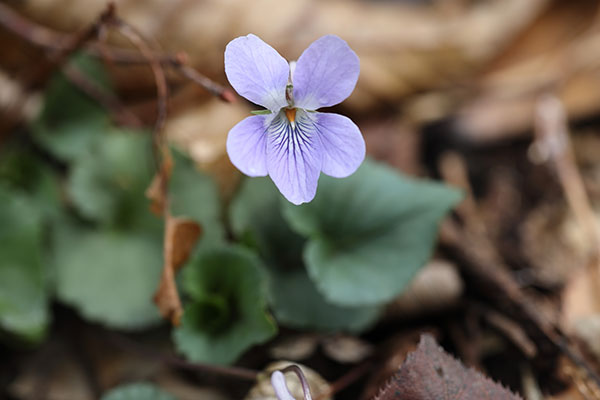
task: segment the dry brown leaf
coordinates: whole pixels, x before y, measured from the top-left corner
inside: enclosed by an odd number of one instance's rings
[[[176,272],[188,258],[190,253],[199,237],[202,232],[200,225],[195,220],[179,217],[170,219],[167,226],[167,241],[165,247],[171,258],[168,263],[173,269]]]
[[[165,127],[166,136],[180,147],[188,150],[190,157],[202,167],[210,165],[217,161],[220,156],[225,153],[226,133],[238,122],[249,115],[247,106],[240,104],[231,105],[216,99],[212,99],[199,108],[195,107],[171,116]]]
[[[165,222],[164,255],[164,264],[160,282],[154,297],[154,301],[159,309],[163,317],[170,319],[174,325],[179,325],[181,316],[183,312],[175,281],[175,275],[177,271],[188,258],[195,244],[202,232],[200,225],[193,220],[185,218],[168,216]]]
[[[445,400],[456,399],[464,400],[499,399],[508,400],[512,399],[517,400],[521,398],[498,384],[485,377],[480,373],[464,366],[460,362],[449,355],[441,348],[431,336],[423,335],[416,351],[408,355],[407,359],[400,369],[382,390],[375,400],[425,400],[436,399]]]
[[[276,48],[288,59],[297,59],[309,43],[324,34],[336,34],[345,39],[361,58],[361,77],[356,91],[345,105],[362,113],[385,102],[397,100],[408,95],[438,87],[446,87],[449,82],[459,81],[472,74],[473,69],[482,66],[492,58],[535,18],[548,4],[549,0],[490,0],[475,2],[457,12],[449,12],[442,7],[408,5],[396,2],[363,2],[300,0],[282,2],[277,0],[258,0],[251,2],[239,0],[226,2],[212,1],[139,2],[132,0],[118,1],[118,14],[137,28],[146,36],[157,38],[168,52],[186,51],[192,63],[209,76],[225,82],[223,71],[223,51],[228,41],[237,36],[255,33]],[[89,24],[105,6],[105,0],[89,0],[81,4],[63,0],[30,0],[20,9],[34,19],[63,30],[71,31]],[[140,85],[147,90],[154,84],[148,71],[141,76],[137,69],[119,80],[130,89],[140,93]],[[123,40],[115,35],[109,41],[121,44]]]
[[[164,190],[162,190],[163,184],[163,175],[159,173],[155,174],[150,184],[146,190],[145,194],[147,198],[151,200],[150,209],[154,214],[158,216],[162,216],[166,205],[166,198]]]
[[[161,158],[162,164],[159,172],[155,174],[151,183],[145,193],[146,197],[151,200],[150,209],[156,215],[162,217],[164,214],[167,206],[168,186],[168,181],[172,173],[174,163],[170,153],[165,147]]]
[[[380,392],[380,388],[384,386],[393,376],[398,370],[406,358],[408,354],[416,350],[420,338],[424,331],[437,337],[438,332],[433,330],[425,331],[421,328],[408,331],[402,331],[392,337],[380,346],[377,351],[382,355],[382,359],[377,363],[377,367],[369,379],[360,397],[361,400],[371,400]]]
[[[235,104],[225,103],[217,99],[212,99],[204,103],[202,107],[194,107],[183,111],[173,116],[167,123],[165,127],[165,132],[170,141],[179,148],[184,150],[196,163],[200,167],[214,177],[224,198],[229,198],[235,190],[239,181],[240,174],[231,163],[226,153],[226,144],[227,132],[238,122],[249,115],[248,106],[239,103]]]
[[[581,118],[598,111],[600,100],[598,91],[589,89],[597,86],[600,82],[597,70],[600,61],[593,49],[597,48],[600,37],[598,29],[598,3],[593,0],[578,0],[571,2],[556,1],[519,36],[492,64],[481,76],[477,84],[479,94],[468,102],[458,113],[458,129],[472,140],[487,142],[519,136],[530,131],[533,121],[534,110],[539,94],[549,89],[556,89],[570,117]]]

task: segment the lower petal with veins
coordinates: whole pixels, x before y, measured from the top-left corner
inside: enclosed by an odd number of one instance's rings
[[[315,195],[323,158],[322,148],[320,139],[316,132],[313,117],[302,110],[297,110],[294,125],[290,122],[284,112],[280,112],[273,120],[267,131],[267,169],[270,176],[280,191],[291,203],[298,204],[311,201]]]

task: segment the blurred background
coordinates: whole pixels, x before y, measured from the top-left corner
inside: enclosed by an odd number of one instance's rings
[[[174,216],[184,215],[198,221],[202,233],[194,254],[215,243],[248,243],[269,264],[261,239],[244,236],[261,224],[269,210],[240,205],[263,202],[230,162],[224,149],[228,131],[256,107],[231,92],[224,73],[223,54],[228,41],[253,32],[291,61],[297,59],[309,44],[326,33],[342,37],[360,57],[361,72],[356,89],[346,101],[331,110],[348,116],[361,128],[370,158],[405,176],[439,180],[462,190],[463,199],[444,220],[426,252],[428,261],[415,267],[401,293],[378,306],[376,313],[353,309],[339,325],[300,321],[292,308],[281,311],[272,292],[264,308],[272,311],[280,329],[257,334],[240,353],[214,362],[238,367],[216,367],[172,334],[169,321],[161,320],[152,299],[163,267],[163,220],[150,214],[146,191],[154,176],[157,159],[150,140],[157,115],[157,90],[152,68],[121,29],[100,28],[80,44],[74,44],[107,8],[106,0],[0,0],[0,199],[0,399],[98,399],[114,387],[133,382],[154,382],[140,398],[159,398],[157,386],[179,399],[271,399],[254,386],[256,375],[274,360],[301,362],[318,372],[313,385],[327,385],[320,393],[340,399],[370,399],[416,346],[420,333],[429,332],[454,356],[527,399],[600,399],[600,298],[600,218],[600,2],[589,0],[292,0],[229,0],[115,1],[117,17],[140,32],[164,67],[169,90],[166,121],[163,130],[176,161],[170,188]],[[279,249],[297,245],[272,239],[264,246]],[[312,282],[298,297],[318,295]],[[336,316],[348,311],[331,308]]]

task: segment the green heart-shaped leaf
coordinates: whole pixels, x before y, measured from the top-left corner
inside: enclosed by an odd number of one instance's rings
[[[44,106],[41,113],[32,125],[33,136],[37,142],[57,157],[66,161],[71,161],[87,152],[91,146],[101,140],[104,133],[110,129],[108,114],[98,102],[87,95],[65,78],[62,73],[57,73],[50,82],[45,93]],[[110,90],[107,73],[101,63],[91,57],[83,55],[78,55],[71,60],[72,65],[77,68],[89,78],[93,83],[103,89]]]
[[[266,284],[262,265],[259,259],[250,251],[240,247],[216,247],[201,249],[194,259],[189,262],[183,271],[182,279],[184,292],[190,297],[185,307],[181,326],[174,331],[174,340],[180,352],[193,361],[206,362],[218,364],[228,364],[234,361],[246,350],[253,345],[265,342],[275,334],[277,330],[275,323],[266,311]]]
[[[172,152],[175,164],[169,185],[171,213],[175,216],[187,217],[195,220],[202,225],[203,233],[198,246],[208,246],[224,242],[225,232],[221,218],[221,202],[216,184],[210,176],[198,170],[190,159],[175,150]]]
[[[389,167],[367,160],[356,173],[346,179],[337,179],[322,175],[315,199],[310,203],[298,207],[284,201],[284,216],[295,231],[309,239],[304,251],[304,260],[311,278],[321,293],[330,301],[336,304],[350,306],[379,304],[390,300],[402,292],[415,274],[430,257],[437,234],[439,220],[462,198],[458,190],[433,182],[408,178]]]
[[[55,269],[58,297],[64,302],[70,304],[80,311],[86,318],[103,323],[109,326],[124,329],[139,329],[158,323],[160,319],[158,312],[152,301],[152,297],[158,285],[162,264],[162,250],[160,237],[114,231],[96,231],[85,228],[79,228],[71,224],[66,223],[56,228],[54,237]]]
[[[42,338],[49,321],[46,271],[42,262],[42,216],[35,201],[20,193],[8,191],[4,186],[0,186],[0,251],[0,328],[16,334],[28,341],[37,341]]]
[[[312,329],[322,331],[349,331],[354,332],[363,330],[372,324],[379,315],[380,308],[371,306],[365,307],[345,307],[336,305],[327,301],[308,277],[302,261],[302,251],[306,240],[291,230],[281,214],[280,194],[269,178],[254,178],[245,180],[231,207],[230,218],[234,232],[249,244],[257,248],[268,266],[270,303],[277,320],[285,325],[296,328]]]
[[[160,230],[160,220],[149,211],[149,202],[144,193],[152,179],[153,173],[150,138],[142,133],[121,132],[113,131],[104,136],[102,142],[93,147],[91,152],[76,159],[69,177],[67,188],[74,205],[83,216],[106,227],[122,229],[136,228],[142,230]]]

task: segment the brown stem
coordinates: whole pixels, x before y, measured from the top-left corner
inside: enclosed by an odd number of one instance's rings
[[[184,54],[179,54],[170,60],[170,65],[179,71],[183,75],[204,88],[212,94],[220,98],[225,101],[232,103],[236,101],[236,98],[232,91],[214,82],[191,67],[187,63],[187,58]]]
[[[335,381],[329,385],[329,390],[325,393],[320,395],[316,400],[322,400],[333,397],[337,393],[349,386],[360,378],[366,374],[373,365],[372,361],[367,361],[355,367]]]
[[[4,3],[0,2],[0,25],[20,37],[35,45],[49,49],[56,50],[64,49],[67,42],[68,35],[56,32],[33,22],[21,16]]]
[[[234,102],[236,98],[232,91],[213,81],[190,66],[182,53],[175,55],[151,51],[145,55],[133,50],[107,46],[101,46],[97,43],[88,41],[85,45],[87,51],[93,55],[118,64],[147,64],[149,54],[163,65],[172,68],[188,79],[199,85],[214,95],[225,101]],[[12,33],[37,46],[57,52],[64,52],[68,49],[73,39],[73,35],[59,32],[45,27],[27,19],[15,12],[8,6],[0,1],[0,25]],[[96,36],[103,30],[104,25],[98,25]]]
[[[139,128],[143,126],[142,121],[133,113],[123,105],[119,99],[108,92],[87,77],[88,76],[75,66],[71,64],[68,64],[63,67],[63,71],[67,79],[90,97],[96,100],[105,108],[113,113],[117,123]]]
[[[65,45],[55,53],[51,54],[46,63],[43,63],[35,69],[27,81],[26,87],[32,89],[40,86],[44,84],[54,72],[58,68],[65,64],[66,60],[74,53],[83,48],[90,41],[96,39],[103,25],[107,23],[110,19],[114,17],[115,8],[113,3],[109,3],[105,11],[101,13],[94,23],[87,28],[74,35],[69,36]]]
[[[56,69],[62,67],[71,55],[86,45],[87,43],[96,38],[102,27],[114,14],[115,10],[114,5],[109,4],[106,9],[97,19],[94,23],[84,30],[76,34],[68,36],[68,40],[60,40],[61,46],[44,61],[40,63],[30,71],[24,80],[24,89],[29,92],[42,86],[47,82]],[[44,42],[50,39],[58,39],[39,29],[34,25],[26,25],[25,21],[5,6],[0,3],[0,24],[10,27],[13,32],[30,36],[24,36],[25,38],[32,37],[33,42]],[[21,110],[25,105],[23,99],[14,105],[3,117],[8,121],[4,123],[4,129],[0,133],[0,142],[3,141],[8,133],[21,122],[21,114],[16,110]]]
[[[138,30],[124,21],[114,15],[110,20],[111,25],[117,28],[124,36],[128,38],[144,57],[151,68],[154,76],[157,92],[157,115],[153,131],[154,154],[158,172],[160,172],[162,164],[168,150],[166,143],[164,139],[163,130],[166,119],[167,111],[168,88],[165,73],[161,63],[155,56],[149,43],[149,40],[143,37]],[[163,178],[162,183],[163,187],[162,190],[166,193],[168,186],[168,180]],[[157,43],[153,44],[157,47]]]

